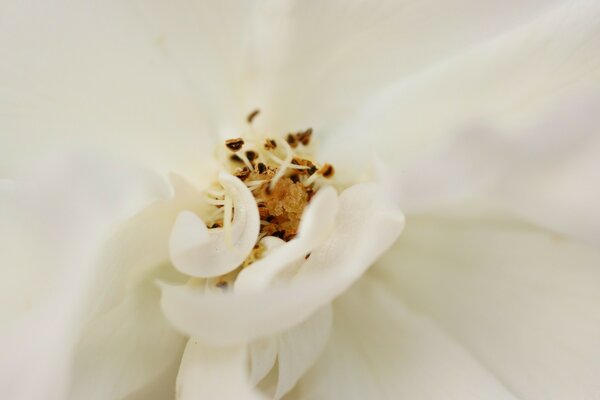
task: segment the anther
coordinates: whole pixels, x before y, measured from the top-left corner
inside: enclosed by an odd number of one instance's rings
[[[250,151],[246,151],[245,156],[246,154],[247,159],[251,162],[255,160],[258,156],[258,155],[255,151],[249,150]]]
[[[323,177],[327,178],[331,178],[335,172],[333,166],[329,164],[324,164],[326,165],[323,165],[319,171],[319,172]]]
[[[253,111],[247,116],[247,121],[248,123],[252,123],[254,119],[260,112],[260,111],[261,110],[257,109]]]
[[[247,167],[243,167],[245,168],[238,169],[234,172],[234,176],[235,176],[241,180],[243,181],[247,179],[251,172]]]
[[[257,167],[260,174],[262,174],[266,172],[267,168],[265,164],[261,162],[257,164]]]
[[[312,128],[308,128],[306,131],[298,133],[296,136],[297,140],[302,143],[302,145],[306,146],[310,144],[311,137],[313,132]]]
[[[287,143],[293,148],[296,148],[298,144],[296,137],[296,136],[290,133],[289,133],[286,138]]]
[[[265,149],[270,150],[272,150],[276,148],[277,146],[277,144],[275,140],[271,139],[266,139],[264,145]]]
[[[243,146],[245,141],[241,138],[235,138],[237,139],[232,139],[226,140],[225,144],[228,149],[235,152],[236,151],[240,150]]]

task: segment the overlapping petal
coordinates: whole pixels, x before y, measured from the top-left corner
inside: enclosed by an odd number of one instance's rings
[[[169,242],[171,260],[175,268],[188,275],[198,277],[212,277],[225,274],[237,268],[247,257],[257,241],[260,225],[258,209],[256,201],[247,186],[239,179],[229,174],[221,173],[218,180],[224,188],[227,196],[231,196],[235,212],[231,224],[230,231],[223,228],[208,229],[205,223],[194,213],[187,211],[180,212],[173,228]]]

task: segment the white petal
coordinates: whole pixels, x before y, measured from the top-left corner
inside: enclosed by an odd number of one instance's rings
[[[70,374],[71,357],[93,301],[98,254],[104,241],[117,222],[137,211],[151,200],[166,194],[166,187],[161,179],[145,171],[134,168],[126,164],[87,155],[77,157],[65,157],[53,164],[43,164],[37,174],[17,183],[13,201],[3,202],[0,211],[0,245],[4,260],[1,279],[3,300],[0,314],[3,324],[1,333],[0,390],[3,396],[12,399],[64,399]]]
[[[279,340],[278,365],[278,383],[274,398],[279,399],[291,389],[313,364],[321,353],[325,346],[329,337],[332,321],[332,312],[331,307],[327,305],[301,324],[280,335]]]
[[[257,385],[272,369],[277,359],[278,349],[279,351],[277,337],[268,337],[254,341],[247,346],[250,353],[251,366],[250,364],[250,381],[252,385]]]
[[[245,105],[244,99],[252,92],[247,88],[247,80],[254,73],[247,61],[251,56],[248,44],[248,29],[256,20],[254,11],[257,1],[222,0],[216,3],[208,0],[184,0],[174,4],[158,0],[135,1],[137,16],[153,42],[161,41],[156,46],[164,58],[179,74],[181,80],[195,96],[195,108],[210,121],[211,133],[225,136],[238,135],[245,126],[245,116],[261,105],[257,104]]]
[[[359,156],[371,157],[370,149],[375,149],[381,157],[390,162],[405,162],[442,137],[460,131],[481,121],[503,128],[508,124],[517,125],[531,122],[530,117],[536,117],[552,103],[581,86],[598,85],[600,58],[597,21],[600,16],[600,3],[586,0],[576,0],[567,2],[557,2],[549,12],[524,16],[530,18],[528,22],[485,41],[414,75],[403,77],[387,85],[375,95],[364,99],[363,108],[329,135],[323,146],[324,157],[337,166],[338,171],[351,170],[353,165],[360,162]],[[340,146],[344,146],[354,151],[340,151]],[[505,3],[509,7],[514,7],[513,3]]]
[[[15,3],[3,5],[0,27],[0,46],[3,50],[3,62],[0,66],[0,102],[3,113],[0,123],[0,170],[5,170],[25,159],[32,160],[41,154],[77,144],[116,152],[120,155],[166,171],[172,168],[200,171],[213,145],[212,137],[217,133],[209,125],[213,115],[198,102],[210,101],[214,93],[207,87],[193,87],[179,67],[164,51],[164,46],[171,38],[168,32],[149,32],[137,9],[131,3],[114,0],[85,4],[67,0],[57,0],[51,4],[41,1],[28,4]],[[206,53],[197,48],[194,55],[206,58]],[[200,76],[208,71],[197,70]],[[221,87],[221,96],[227,91]]]
[[[208,343],[219,343],[223,344],[249,341],[282,331],[301,322],[347,289],[396,239],[402,230],[404,223],[403,217],[399,210],[384,198],[382,189],[377,184],[360,184],[345,190],[340,196],[340,205],[331,237],[315,250],[300,271],[299,276],[288,285],[277,285],[261,293],[202,294],[192,288],[167,285],[162,285],[163,295],[161,305],[169,321],[178,329],[191,336],[198,336]]]
[[[196,214],[189,212],[182,212],[177,219],[169,242],[171,259],[175,267],[180,271],[191,276],[202,277],[213,277],[227,273],[235,269],[246,259],[256,242],[260,227],[260,221],[256,201],[247,186],[239,179],[231,175],[220,173],[219,180],[227,194],[233,198],[233,206],[235,211],[231,227],[231,244],[227,243],[226,237],[227,233],[226,229],[218,228],[209,230],[204,223]]]
[[[335,316],[332,334],[324,353],[287,399],[346,399],[351,400],[374,399],[412,399],[435,400],[495,399],[510,400],[517,399],[507,389],[474,358],[434,323],[426,317],[410,312],[383,280],[374,280],[369,273],[334,303]]]
[[[464,214],[420,217],[410,220],[402,239],[382,261],[382,268],[371,269],[414,309],[430,315],[454,337],[458,340],[517,396],[524,399],[551,398],[596,399],[600,389],[597,377],[600,370],[599,326],[600,284],[600,254],[587,248],[574,244],[535,228],[489,212],[470,215]]]
[[[265,399],[250,385],[247,374],[247,354],[246,347],[242,345],[223,348],[217,348],[204,345],[195,338],[190,338],[186,347],[177,379],[177,400],[215,399],[232,400],[244,399],[253,400]]]
[[[317,131],[330,132],[332,128],[361,110],[367,97],[379,89],[402,77],[409,76],[432,64],[440,63],[453,55],[516,25],[535,17],[553,2],[544,0],[522,1],[469,0],[427,1],[403,0],[370,2],[358,1],[282,1],[260,2],[253,15],[251,30],[245,31],[250,43],[247,56],[249,82],[246,103],[250,107],[261,107],[263,112],[256,122],[269,121],[264,125],[277,131],[286,131],[293,127],[313,126]],[[362,140],[374,131],[366,128],[359,135]],[[348,134],[345,139],[354,140]]]
[[[240,293],[249,292],[260,292],[270,285],[273,279],[286,269],[304,259],[313,249],[324,241],[331,232],[333,227],[338,206],[337,192],[331,187],[324,187],[319,190],[304,211],[298,231],[297,237],[288,242],[242,271],[237,278],[235,284],[235,291]]]
[[[526,182],[527,186],[536,183],[527,176],[537,171],[551,171],[562,158],[580,153],[588,148],[595,138],[600,125],[600,117],[596,111],[600,106],[600,96],[586,95],[572,97],[553,108],[551,112],[542,116],[533,127],[524,127],[516,131],[505,129],[498,132],[492,128],[483,125],[457,135],[424,153],[419,158],[399,169],[398,175],[390,185],[395,188],[397,199],[406,213],[417,213],[459,202],[470,196],[486,191],[487,196],[494,195],[493,190],[498,186],[506,187],[515,182]],[[577,191],[568,194],[575,197],[581,196],[586,187],[582,187]],[[531,204],[530,198],[525,198],[527,203]]]
[[[185,345],[185,339],[170,327],[162,314],[159,304],[159,294],[153,279],[147,279],[138,289],[132,290],[124,301],[118,306],[94,320],[87,326],[76,352],[72,389],[69,398],[75,400],[79,399],[118,400],[138,390],[161,375],[175,362],[179,362]],[[174,393],[175,387],[170,389]]]
[[[600,101],[597,97],[584,99],[573,103],[566,108],[576,108],[577,112],[557,112],[544,120],[542,125],[536,128],[536,134],[541,144],[546,147],[554,146],[550,153],[553,156],[544,158],[537,156],[528,157],[527,163],[496,185],[490,195],[492,202],[510,212],[516,213],[525,219],[564,235],[592,244],[600,248],[600,186],[591,183],[600,181],[600,116],[598,112]]]
[[[125,400],[175,400],[176,377],[180,364],[180,358],[175,363],[171,364],[160,376],[151,381],[142,388],[122,399]]]

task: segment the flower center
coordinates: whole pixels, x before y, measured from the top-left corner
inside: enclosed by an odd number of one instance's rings
[[[268,236],[276,237],[286,242],[296,237],[304,209],[319,189],[325,179],[330,180],[334,174],[333,165],[317,163],[311,153],[311,140],[313,129],[309,129],[288,133],[285,137],[279,136],[257,137],[253,135],[226,140],[217,151],[221,156],[223,169],[241,180],[246,185],[256,200],[260,218],[260,229],[254,249],[246,259],[236,270],[213,279],[216,287],[225,288],[234,281],[240,271],[262,257],[265,250],[261,243],[262,239]],[[213,207],[205,222],[209,229],[223,228],[226,234],[224,239],[228,240],[232,219],[235,212],[231,198],[217,181],[208,188],[206,201]],[[247,119],[250,124],[258,114],[258,110],[250,114]]]

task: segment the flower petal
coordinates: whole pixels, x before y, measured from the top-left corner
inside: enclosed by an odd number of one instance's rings
[[[333,227],[338,205],[337,192],[331,187],[325,187],[320,189],[308,205],[302,216],[297,237],[275,249],[266,256],[241,272],[235,282],[235,292],[259,292],[264,290],[278,274],[301,261],[316,247],[326,239]]]
[[[394,83],[389,82],[380,92],[364,99],[363,108],[329,134],[323,142],[323,156],[338,167],[338,171],[350,170],[363,159],[371,158],[371,149],[389,163],[406,162],[418,155],[420,151],[450,134],[464,130],[481,121],[502,131],[509,125],[513,128],[529,124],[563,97],[580,87],[591,85],[598,87],[598,68],[600,64],[599,31],[600,3],[586,0],[577,0],[557,3],[547,13],[528,15],[529,21],[499,35],[495,35],[485,41],[414,75],[401,77]],[[349,151],[339,151],[342,145]],[[365,140],[367,131],[370,139]]]
[[[186,347],[177,378],[177,400],[215,399],[242,399],[255,400],[264,399],[249,383],[247,373],[247,352],[245,346],[236,346],[221,348],[206,346],[194,338],[190,338]]]
[[[0,26],[0,46],[3,50],[3,61],[0,66],[0,104],[3,111],[0,122],[0,171],[4,171],[25,160],[35,159],[41,154],[63,151],[66,146],[87,145],[95,149],[109,150],[127,158],[167,171],[173,169],[200,170],[213,146],[213,138],[217,136],[210,123],[214,119],[209,111],[198,104],[203,101],[210,102],[214,94],[207,86],[193,88],[186,76],[164,51],[164,42],[172,39],[167,32],[150,33],[133,3],[114,0],[86,4],[70,0],[57,0],[50,4],[40,0],[27,4],[15,3],[3,5]],[[192,53],[202,58],[218,61],[197,48]],[[206,71],[197,70],[199,75],[211,76]],[[226,91],[220,88],[221,95]]]
[[[331,306],[327,305],[297,327],[285,332],[279,336],[278,369],[278,382],[276,391],[274,397],[277,400],[291,390],[298,381],[314,363],[324,348],[329,338],[332,321],[332,311]]]
[[[438,146],[433,147],[411,163],[407,163],[399,172],[391,186],[396,188],[396,195],[404,210],[409,213],[418,213],[462,201],[467,197],[485,190],[489,193],[495,186],[518,180],[531,171],[547,170],[564,156],[579,152],[587,147],[595,138],[600,122],[597,110],[600,105],[600,96],[583,95],[571,97],[545,115],[532,127],[523,127],[516,131],[504,130],[500,133],[489,127],[483,126],[476,127],[456,135]]]
[[[141,388],[166,371],[172,363],[180,361],[185,344],[185,339],[170,327],[162,314],[159,304],[159,294],[153,279],[147,279],[139,288],[130,291],[126,299],[113,309],[92,321],[86,328],[76,352],[73,381],[70,398],[77,399],[119,400]]]
[[[432,321],[423,316],[410,311],[383,280],[375,280],[369,273],[334,303],[335,316],[332,335],[325,351],[314,366],[300,381],[297,386],[287,398],[293,399],[423,399],[427,400],[474,399],[512,400],[517,399],[506,388],[475,359]]]
[[[0,205],[0,251],[4,259],[0,293],[9,299],[1,302],[0,317],[2,321],[0,373],[0,390],[3,396],[13,399],[65,399],[70,374],[71,359],[97,289],[94,279],[97,275],[97,258],[104,241],[116,224],[156,198],[167,195],[167,189],[162,180],[144,170],[89,154],[72,158],[61,154],[55,163],[43,162],[37,172],[17,180],[13,198]]]
[[[250,39],[247,55],[249,75],[246,103],[250,107],[263,107],[264,112],[257,122],[267,121],[264,125],[278,132],[311,125],[318,131],[327,132],[362,109],[368,96],[398,79],[410,76],[428,66],[442,62],[453,55],[538,15],[554,2],[545,0],[521,1],[465,0],[431,1],[426,2],[409,0],[369,2],[357,1],[302,1],[260,2],[254,11],[251,27],[246,33]],[[362,141],[373,129],[365,129],[358,134]],[[344,139],[353,140],[348,134]]]
[[[424,216],[412,219],[399,244],[372,270],[414,309],[429,315],[459,341],[515,394],[524,399],[547,398],[596,399],[600,389],[597,377],[600,370],[600,346],[598,340],[600,321],[599,307],[600,303],[600,255],[595,251],[567,241],[536,228],[488,211],[474,208],[470,214],[463,213]]]
[[[250,366],[250,381],[252,385],[256,385],[267,376],[267,374],[271,371],[277,360],[278,348],[278,342],[276,337],[268,337],[256,340],[248,345],[250,356],[251,365]]]
[[[204,294],[192,288],[162,284],[162,308],[170,322],[179,330],[191,336],[196,336],[208,343],[227,344],[249,341],[282,331],[303,321],[344,291],[396,240],[404,225],[404,219],[397,207],[388,202],[382,194],[383,190],[377,184],[359,184],[344,191],[340,196],[339,210],[331,237],[315,250],[303,266],[297,278],[288,285],[277,285],[261,293],[248,293]]]
[[[209,230],[204,223],[196,214],[189,212],[180,213],[176,221],[169,243],[171,260],[176,268],[185,274],[197,277],[213,277],[227,273],[235,269],[246,259],[256,242],[260,227],[260,220],[256,201],[247,186],[239,179],[231,175],[220,173],[219,180],[227,194],[233,198],[233,206],[235,211],[231,227],[231,244],[227,243],[226,237],[228,233],[225,229],[219,228]]]

